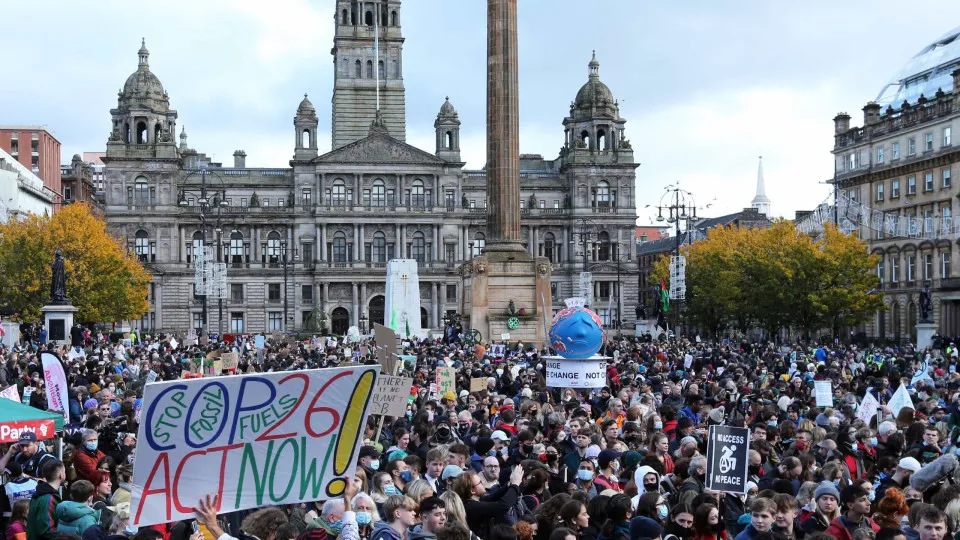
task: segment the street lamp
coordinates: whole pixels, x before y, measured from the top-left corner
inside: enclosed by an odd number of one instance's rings
[[[284,315],[283,319],[284,323],[284,331],[288,330],[290,319],[288,296],[288,262],[291,266],[295,266],[295,261],[299,259],[298,249],[294,248],[292,250],[292,258],[288,255],[287,242],[283,240],[280,245],[284,277]]]
[[[668,185],[661,197],[660,202],[656,207],[658,211],[657,221],[665,221],[675,225],[675,244],[674,255],[679,258],[681,245],[680,227],[681,221],[687,222],[686,229],[689,240],[692,233],[690,225],[698,220],[696,203],[692,193],[679,187],[679,185]],[[677,299],[677,314],[675,327],[680,325],[680,307],[681,299]],[[664,211],[668,212],[665,219],[663,215]]]
[[[359,317],[360,326],[360,330],[361,334],[365,334],[366,332],[366,328],[365,324],[367,320],[366,313],[362,311],[360,318]]]

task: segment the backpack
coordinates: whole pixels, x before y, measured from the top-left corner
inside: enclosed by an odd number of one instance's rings
[[[532,512],[528,508],[526,503],[524,502],[525,496],[520,496],[517,500],[507,511],[504,518],[504,523],[511,526],[520,521],[521,517]]]

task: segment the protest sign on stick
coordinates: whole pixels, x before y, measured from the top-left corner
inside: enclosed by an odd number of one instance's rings
[[[391,416],[397,418],[401,417],[405,414],[410,388],[413,384],[413,379],[408,377],[402,377],[381,375],[370,412],[372,414],[386,416]]]
[[[131,523],[140,527],[194,518],[193,508],[208,494],[219,494],[221,514],[245,509],[328,499],[343,496],[347,481],[352,481],[363,430],[379,377],[377,366],[356,367],[240,375],[225,377],[159,382],[145,386],[132,489]]]

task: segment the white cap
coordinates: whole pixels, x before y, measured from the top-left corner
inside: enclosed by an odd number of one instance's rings
[[[494,439],[492,440],[509,441],[510,437],[506,435],[507,434],[503,431],[499,430],[492,432],[491,439]]]
[[[469,395],[469,391],[468,391],[464,389],[460,391],[459,396],[461,398],[466,397]]]
[[[898,468],[910,471],[914,473],[921,471],[921,465],[918,460],[912,457],[905,457],[900,460],[898,464]]]
[[[528,399],[532,398],[532,390],[529,388],[524,388],[521,392],[521,396]]]
[[[599,445],[590,445],[586,450],[585,457],[589,459],[598,457],[601,451]]]
[[[897,430],[896,424],[892,422],[888,421],[883,421],[880,425],[878,429],[878,435],[886,435],[893,432]]]

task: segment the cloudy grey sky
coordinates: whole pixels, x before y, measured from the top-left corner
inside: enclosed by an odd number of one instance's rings
[[[578,89],[586,80],[591,50],[597,50],[601,77],[619,100],[636,157],[640,223],[649,222],[648,203],[656,204],[666,185],[675,182],[692,191],[709,216],[731,212],[748,205],[756,185],[757,156],[763,155],[767,190],[775,215],[792,218],[795,210],[811,208],[830,195],[823,181],[832,176],[832,117],[839,111],[848,111],[859,126],[862,106],[921,48],[960,23],[960,1],[929,0],[922,10],[910,10],[900,0],[786,2],[763,0],[688,0],[681,2],[582,0],[520,0],[521,151],[554,158],[564,138],[561,123]],[[0,1],[6,47],[0,97],[0,122],[47,125],[63,144],[62,162],[81,151],[103,151],[110,127],[109,109],[116,105],[116,92],[136,66],[140,38],[146,36],[152,70],[161,80],[189,136],[190,145],[229,165],[234,149],[245,149],[249,166],[285,167],[293,153],[292,116],[305,91],[320,112],[321,151],[329,148],[333,0],[173,0],[143,3],[117,0],[26,2]],[[446,94],[450,96],[462,120],[461,147],[469,168],[480,168],[484,163],[485,2],[481,0],[405,0],[402,6],[408,142],[433,152],[433,122]]]

